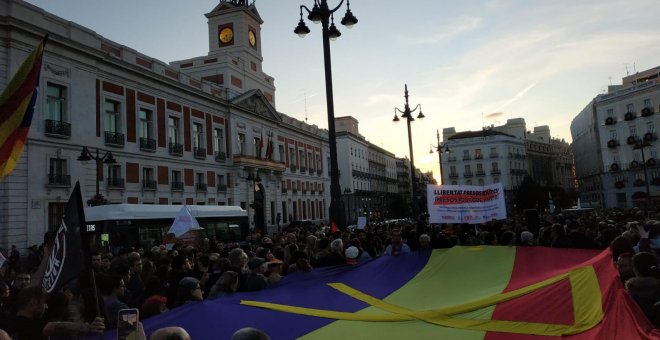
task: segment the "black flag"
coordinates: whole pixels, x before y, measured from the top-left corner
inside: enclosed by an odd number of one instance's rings
[[[78,277],[79,274],[88,267],[89,258],[88,245],[85,241],[85,222],[84,211],[79,183],[77,181],[75,186],[67,204],[60,226],[53,236],[53,240],[47,255],[47,266],[42,281],[42,285],[48,292],[57,291],[65,284]]]

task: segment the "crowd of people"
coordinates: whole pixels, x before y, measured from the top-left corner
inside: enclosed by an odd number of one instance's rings
[[[13,248],[6,256],[10,259],[0,270],[0,331],[0,339],[62,339],[99,333],[117,326],[118,311],[136,307],[142,320],[164,313],[179,306],[208,299],[214,299],[236,293],[261,290],[276,286],[282,278],[294,272],[308,272],[314,268],[343,265],[353,266],[381,256],[392,256],[460,245],[539,246],[565,248],[611,249],[613,259],[625,287],[654,325],[660,326],[660,273],[657,252],[660,248],[660,223],[655,212],[644,212],[636,208],[541,216],[540,224],[533,227],[516,218],[479,225],[429,225],[423,222],[399,222],[393,225],[367,225],[364,229],[324,232],[328,227],[294,227],[268,235],[255,231],[242,243],[200,241],[200,246],[177,244],[170,246],[155,244],[146,249],[141,247],[121,247],[91,254],[91,271],[82,273],[78,280],[53,293],[46,294],[33,272],[43,255],[39,246],[22,256]],[[151,333],[151,339],[189,339],[185,330],[174,326]],[[267,335],[255,328],[237,330],[234,339],[269,339]]]

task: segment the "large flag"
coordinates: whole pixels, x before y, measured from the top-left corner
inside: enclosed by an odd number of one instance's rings
[[[178,237],[192,230],[199,230],[204,229],[200,227],[198,222],[191,214],[187,206],[183,205],[180,210],[168,232],[168,234],[173,234]]]
[[[481,246],[477,247],[460,247],[392,256],[383,256],[357,266],[341,266],[315,269],[309,272],[286,276],[277,286],[257,292],[239,293],[198,303],[191,303],[150,319],[144,324],[147,334],[174,322],[188,331],[193,339],[228,338],[238,329],[250,326],[263,330],[273,339],[376,339],[547,340],[563,339],[578,340],[660,339],[660,332],[655,330],[622,285],[610,251],[525,247]],[[223,315],[223,322],[217,322],[217,315]]]
[[[269,160],[273,159],[272,158],[273,150],[272,136],[272,132],[271,134],[269,134],[268,142],[267,142],[265,158]]]
[[[262,156],[262,152],[264,144],[263,139],[263,132],[261,132],[260,139],[259,138],[258,153],[258,158],[261,158]]]
[[[20,67],[0,96],[0,181],[14,170],[26,142],[33,115],[35,100],[36,102],[44,46],[47,39],[47,35],[27,58]]]
[[[89,267],[91,260],[89,253],[89,246],[86,241],[85,232],[85,222],[84,211],[79,183],[77,182],[67,204],[61,223],[53,238],[53,242],[48,249],[47,260],[47,265],[42,280],[42,285],[49,293],[60,289],[63,285],[76,278],[81,272]]]

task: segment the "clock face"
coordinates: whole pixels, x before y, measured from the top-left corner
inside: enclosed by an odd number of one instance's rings
[[[233,31],[231,28],[227,27],[226,27],[222,29],[219,34],[219,39],[221,43],[226,44],[232,41],[233,37]]]
[[[248,33],[248,37],[250,45],[253,47],[256,45],[256,36],[254,32],[250,30]]]

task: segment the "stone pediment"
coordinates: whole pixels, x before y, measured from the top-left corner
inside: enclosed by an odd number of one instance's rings
[[[280,115],[265,97],[260,89],[256,89],[245,92],[231,100],[232,104],[236,106],[244,109],[258,116],[260,116],[270,120],[274,120],[279,122],[283,121]]]

